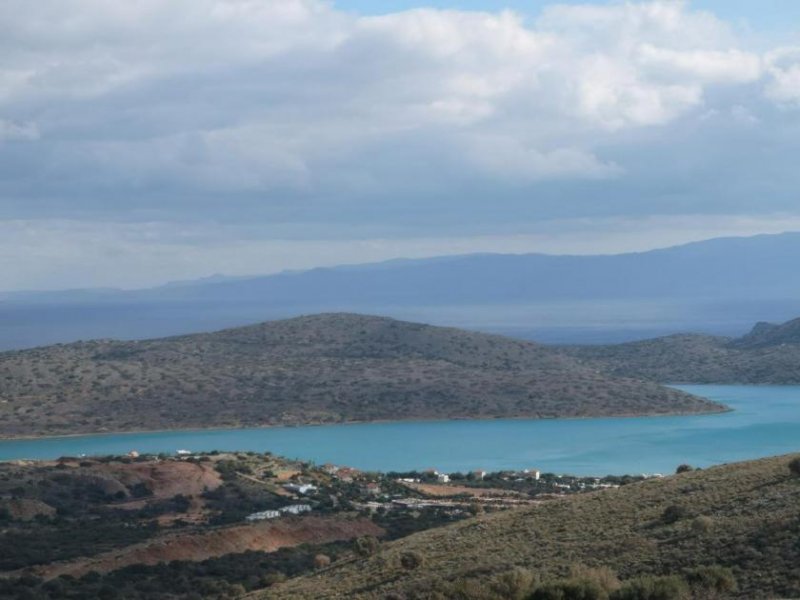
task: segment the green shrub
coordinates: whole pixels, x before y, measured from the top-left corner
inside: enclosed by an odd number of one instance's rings
[[[676,469],[676,474],[693,471],[694,469],[691,465],[685,464],[680,464]]]
[[[692,521],[691,526],[692,531],[698,534],[703,534],[707,533],[712,530],[713,524],[713,519],[710,517],[704,515],[700,515]]]
[[[402,555],[400,559],[400,563],[403,568],[407,570],[413,570],[423,565],[424,560],[422,555],[416,552],[407,552]]]
[[[800,476],[800,457],[795,458],[789,462],[789,468],[790,472],[797,476]]]
[[[689,511],[685,507],[678,505],[671,505],[666,507],[662,514],[662,521],[667,524],[671,524],[676,522],[689,516]]]
[[[598,585],[609,594],[614,591],[620,588],[620,582],[615,572],[611,569],[607,567],[588,567],[580,564],[570,566],[570,578],[577,580],[594,583]]]
[[[531,571],[520,568],[516,568],[512,570],[497,576],[492,583],[491,588],[499,597],[509,600],[522,600],[528,597],[533,589],[536,581],[536,577]]]
[[[322,554],[315,555],[313,560],[314,562],[314,567],[318,569],[328,567],[331,563],[331,559],[328,555]]]
[[[360,556],[365,557],[377,553],[380,544],[378,540],[372,536],[362,536],[354,540],[354,551]]]
[[[696,599],[710,600],[723,597],[737,590],[737,582],[731,570],[727,568],[719,566],[704,566],[685,571],[685,577]]]
[[[545,584],[537,588],[531,596],[531,600],[609,600],[609,593],[597,582],[588,580],[570,579],[566,579]]]
[[[645,576],[626,581],[621,588],[611,595],[611,600],[688,600],[692,597],[688,584],[678,576]]]

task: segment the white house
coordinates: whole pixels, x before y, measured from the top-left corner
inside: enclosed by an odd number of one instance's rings
[[[290,483],[283,486],[287,491],[294,492],[301,495],[306,495],[313,492],[317,491],[317,487],[311,484],[303,483]]]
[[[537,481],[540,479],[540,471],[537,469],[526,469],[522,472],[524,473]]]
[[[297,504],[283,507],[280,510],[281,513],[287,514],[292,514],[297,515],[302,513],[311,511],[312,509],[310,505],[306,504]]]
[[[437,481],[440,483],[448,483],[450,482],[450,478],[448,474],[443,473],[439,473],[437,476]]]
[[[250,522],[259,521],[263,520],[276,518],[280,517],[281,513],[276,510],[265,510],[248,515],[245,519]]]

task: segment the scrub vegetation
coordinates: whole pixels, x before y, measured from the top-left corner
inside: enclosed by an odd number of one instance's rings
[[[795,473],[796,455],[690,471],[587,494],[580,494],[522,509],[483,515],[448,526],[423,532],[384,545],[381,552],[361,560],[336,565],[317,575],[304,576],[272,589],[269,598],[295,598],[324,597],[419,599],[448,598],[472,599],[529,598],[536,600],[671,600],[715,598],[791,598],[800,596],[800,512],[800,478]],[[406,568],[403,558],[411,553],[419,555],[414,568]],[[502,592],[509,585],[515,590]]]
[[[351,314],[323,314],[210,333],[146,341],[89,341],[0,354],[0,435],[13,436],[90,432],[275,425],[381,420],[522,417],[538,418],[699,413],[724,410],[721,405],[646,381],[604,375],[555,349],[499,336]]]
[[[800,384],[800,318],[780,325],[758,323],[749,334],[739,338],[731,338],[692,334],[684,334],[622,344],[609,345],[564,347],[563,351],[568,355],[581,360],[584,366],[591,366],[612,376],[640,378],[658,382],[710,384]]]

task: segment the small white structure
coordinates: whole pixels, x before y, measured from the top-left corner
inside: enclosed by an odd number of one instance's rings
[[[193,453],[189,450],[185,449],[178,449],[176,452],[177,455],[182,456],[187,456],[192,454]]]
[[[302,495],[306,495],[317,491],[317,487],[311,484],[303,483],[288,483],[283,486],[286,490]]]
[[[538,481],[540,478],[540,471],[537,469],[526,469],[522,472],[530,476],[535,480]]]
[[[439,473],[437,476],[437,481],[440,483],[448,483],[450,482],[450,478],[448,474],[443,473]]]
[[[486,471],[482,470],[475,470],[474,472],[473,470],[473,475],[476,480],[480,481],[484,480],[484,479],[486,475]]]
[[[309,512],[312,510],[310,505],[306,504],[297,504],[283,507],[279,509],[281,513],[288,514],[292,514],[297,515],[305,512]]]
[[[276,510],[266,510],[251,514],[246,517],[246,521],[252,522],[270,519],[277,518],[281,516],[280,512]]]

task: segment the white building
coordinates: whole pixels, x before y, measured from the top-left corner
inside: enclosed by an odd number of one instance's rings
[[[290,483],[283,486],[287,491],[294,492],[301,495],[306,495],[313,492],[317,491],[317,487],[311,484],[303,483],[305,484],[294,483]]]
[[[524,473],[534,478],[537,482],[540,478],[540,471],[537,469],[526,469],[522,472]]]
[[[450,482],[450,478],[448,474],[443,473],[439,473],[437,476],[437,481],[440,483],[448,483]]]
[[[251,522],[277,518],[281,516],[280,512],[276,510],[265,510],[248,515],[245,519]]]
[[[310,505],[306,504],[297,504],[283,507],[280,510],[281,513],[288,514],[292,514],[297,515],[306,512],[310,512],[312,509]]]

